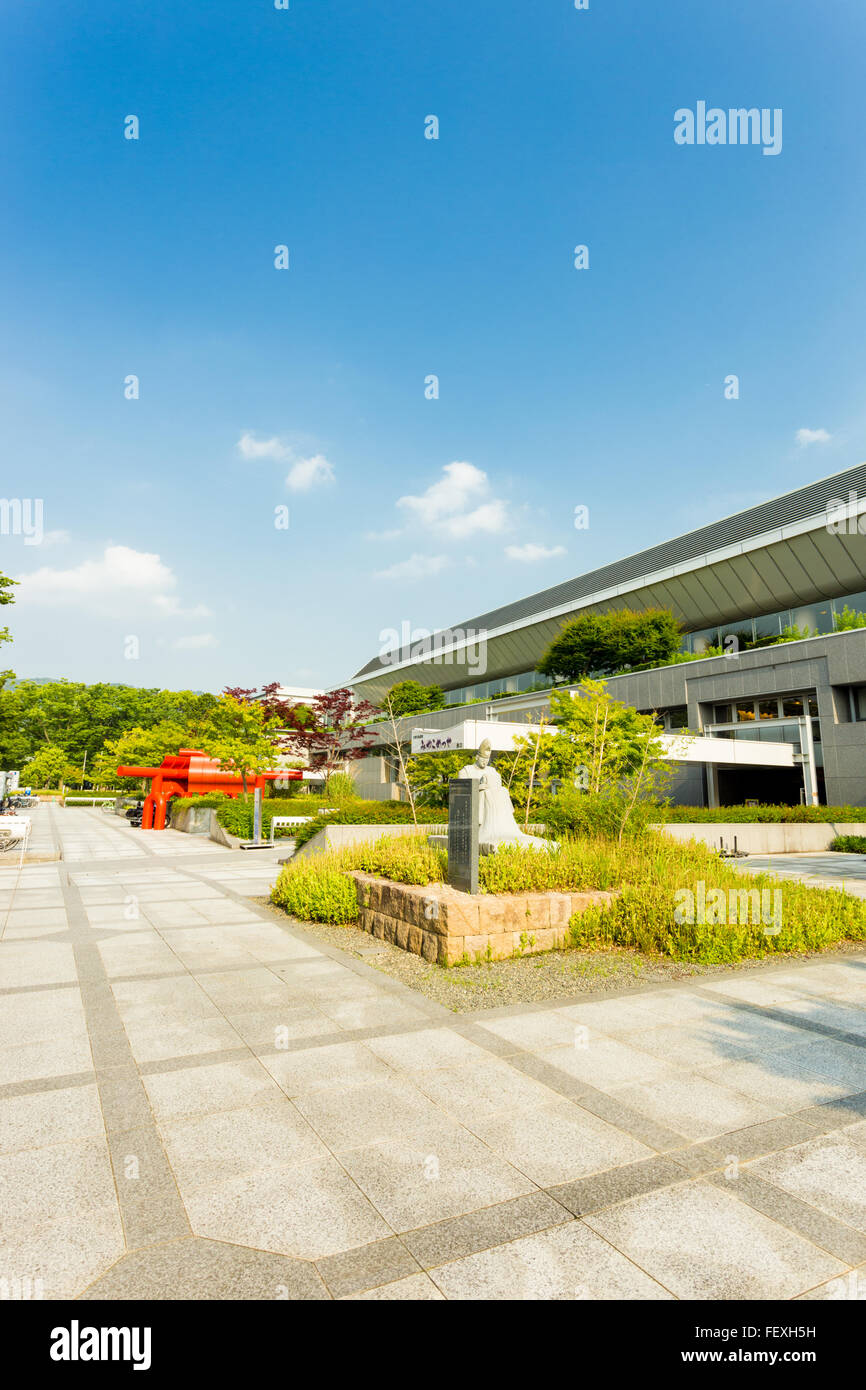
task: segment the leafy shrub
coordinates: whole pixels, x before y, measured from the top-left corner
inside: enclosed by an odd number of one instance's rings
[[[326,864],[319,860],[305,860],[284,866],[271,892],[271,901],[301,920],[343,924],[356,921],[358,916],[357,897],[354,883],[342,868]]]
[[[851,895],[776,879],[769,875],[744,875],[698,843],[681,844],[652,832],[618,842],[606,837],[586,837],[543,852],[509,845],[480,860],[480,889],[489,893],[605,889],[617,892],[610,907],[597,907],[571,917],[567,944],[583,949],[631,949],[684,961],[723,963],[787,952],[817,951],[846,941],[866,942],[866,902]],[[355,891],[347,872],[355,868],[379,877],[420,885],[444,881],[448,857],[418,836],[379,839],[374,845],[356,845],[309,860],[295,860],[284,867],[271,895],[275,903],[303,919],[339,922],[356,921]],[[676,920],[683,889],[699,897],[701,884],[706,896],[712,888],[739,895],[761,889],[781,894],[782,912],[778,934],[767,934],[762,921],[689,923]]]
[[[537,814],[540,821],[544,823],[547,834],[555,840],[586,835],[618,836],[624,823],[624,833],[631,835],[644,833],[650,824],[663,818],[664,808],[655,802],[637,800],[631,808],[626,797],[580,791],[572,787],[564,786],[558,794],[540,803]]]
[[[325,788],[325,795],[327,803],[334,806],[350,805],[360,800],[354,781],[347,773],[340,771],[335,771],[328,777]]]
[[[372,844],[350,846],[340,850],[327,852],[313,859],[293,859],[283,867],[271,893],[272,903],[305,920],[331,922],[339,925],[357,919],[355,886],[347,874],[354,869],[398,882],[420,885],[443,881],[447,864],[446,852],[431,848],[423,835],[392,838],[383,837]]]
[[[854,835],[836,836],[829,846],[830,851],[866,854],[866,837]]]

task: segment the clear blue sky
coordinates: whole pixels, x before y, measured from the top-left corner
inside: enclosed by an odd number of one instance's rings
[[[287,12],[267,0],[212,0],[208,3],[6,0],[0,13],[2,334],[0,344],[5,496],[44,499],[44,543],[0,536],[0,565],[22,581],[5,658],[21,674],[210,688],[272,680],[311,686],[342,681],[378,650],[381,630],[446,626],[863,459],[866,418],[863,249],[866,10],[855,0],[729,0],[726,4],[592,0],[584,13],[569,0],[293,0]],[[678,147],[673,138],[675,109],[707,105],[783,109],[783,152],[767,158],[758,147]],[[590,246],[589,270],[573,269],[575,244]],[[589,530],[574,530],[575,505],[590,507]],[[290,270],[274,269],[276,245],[289,245]],[[740,399],[724,399],[726,375],[739,375]],[[127,115],[139,116],[140,140],[123,138]],[[140,377],[140,399],[123,398],[127,375]],[[440,377],[439,400],[424,399],[427,375]],[[426,116],[439,117],[439,141],[424,139]],[[289,530],[274,528],[277,506],[290,507]],[[123,655],[128,636],[139,639],[138,659]]]

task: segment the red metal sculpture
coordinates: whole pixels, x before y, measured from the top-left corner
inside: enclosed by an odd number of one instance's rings
[[[176,755],[166,755],[160,767],[121,766],[117,768],[118,776],[152,778],[150,791],[144,803],[141,829],[165,829],[168,802],[175,796],[186,796],[221,791],[234,798],[243,793],[242,777],[231,771],[223,770],[220,763],[200,750],[181,748]],[[301,780],[303,775],[300,769],[281,769],[268,771],[247,779],[248,790],[252,790],[276,779]]]

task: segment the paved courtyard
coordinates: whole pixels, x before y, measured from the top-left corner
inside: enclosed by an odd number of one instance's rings
[[[39,843],[61,843],[62,862],[0,867],[0,1276],[3,1297],[30,1290],[52,1299],[778,1299],[853,1297],[866,1292],[866,956],[848,955],[598,998],[456,1015],[254,904],[274,879],[277,850],[240,854],[176,832],[144,834],[96,810],[45,808],[39,812]]]

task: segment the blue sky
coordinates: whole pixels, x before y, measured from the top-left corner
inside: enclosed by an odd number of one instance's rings
[[[273,680],[315,687],[344,680],[379,650],[382,630],[444,627],[863,459],[866,420],[863,250],[866,10],[854,0],[730,0],[724,5],[598,0],[577,12],[571,0],[294,0],[285,12],[268,0],[214,0],[202,5],[5,0],[0,17],[2,76],[0,386],[5,433],[4,496],[44,500],[44,541],[0,535],[0,566],[21,581],[6,658],[20,674],[214,689]],[[783,150],[772,158],[754,146],[677,146],[673,112],[697,105],[782,109]],[[589,246],[589,269],[574,269],[574,245]],[[589,506],[589,530],[574,529],[574,506]],[[289,246],[290,269],[274,269],[275,246]],[[128,114],[140,118],[140,139],[123,138]],[[724,399],[727,375],[739,376],[739,400]],[[424,139],[427,116],[439,117],[439,140]],[[439,377],[439,399],[425,399],[425,378]],[[123,396],[128,375],[139,377],[139,399]],[[288,530],[273,525],[279,506],[289,507]]]

